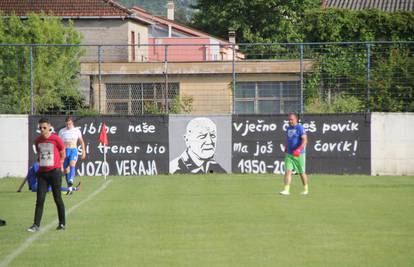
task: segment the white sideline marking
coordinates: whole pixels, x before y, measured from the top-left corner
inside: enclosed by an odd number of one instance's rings
[[[31,233],[33,235],[32,236],[28,238],[15,250],[10,254],[6,256],[4,260],[0,262],[0,267],[5,267],[19,255],[35,241],[52,228],[56,226],[58,224],[58,220],[56,219],[44,227],[42,227],[39,232],[33,233],[35,234]],[[89,196],[73,206],[66,212],[67,216],[80,206],[91,199],[102,191],[109,185],[112,180],[107,180],[102,186],[89,195]]]

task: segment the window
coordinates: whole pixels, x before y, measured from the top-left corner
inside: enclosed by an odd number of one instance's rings
[[[241,114],[246,113],[254,113],[254,102],[252,101],[236,101],[235,109],[235,113]]]
[[[141,41],[141,37],[140,33],[138,33],[138,37],[137,41],[138,47],[140,47]]]
[[[272,114],[294,112],[300,111],[300,81],[273,81],[271,82],[240,82],[236,83],[235,102],[235,113],[241,114],[245,113]]]
[[[169,83],[167,89],[169,90],[165,90],[165,83],[144,83],[122,84],[116,84],[110,83],[106,85],[106,99],[107,113],[112,114],[139,115],[151,113],[155,110],[164,111],[167,102],[169,109],[170,109],[179,93],[179,83]]]
[[[134,46],[136,46],[135,37],[135,32],[133,31],[131,31],[131,46],[132,44],[131,49],[132,49],[131,52],[132,52],[131,55],[131,59],[132,61],[136,61],[136,55],[135,51],[136,47]]]

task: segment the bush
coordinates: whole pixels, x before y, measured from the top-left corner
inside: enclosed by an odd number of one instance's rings
[[[333,96],[330,102],[326,99],[322,99],[319,97],[309,99],[306,104],[305,107],[306,112],[313,113],[348,113],[361,112],[364,108],[364,104],[361,100],[354,96],[343,93],[340,93],[334,96]]]

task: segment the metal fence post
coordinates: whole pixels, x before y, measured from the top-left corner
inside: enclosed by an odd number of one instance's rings
[[[144,115],[145,111],[144,97],[143,94],[144,94],[143,89],[143,83],[140,83],[141,92],[140,96],[141,94],[141,104],[142,102],[141,106],[142,104],[141,109],[141,115]]]
[[[367,78],[366,85],[366,102],[367,100],[366,111],[369,112],[370,112],[370,83],[371,69],[370,71],[371,65],[371,44],[369,43],[366,44],[367,52],[367,75],[366,80]]]
[[[164,65],[165,83],[165,112],[167,115],[169,111],[168,98],[168,45],[165,45],[164,48]]]
[[[304,79],[304,64],[303,60],[304,54],[303,56],[304,50],[304,45],[302,44],[300,44],[300,113],[302,114],[304,111],[304,99],[303,95]]]
[[[101,45],[99,45],[98,48],[98,84],[98,114],[101,114],[101,79],[102,81],[101,72]]]
[[[31,44],[29,47],[29,56],[30,74],[30,115],[34,115],[34,96],[33,79],[33,47]]]
[[[232,88],[233,92],[232,97],[232,105],[233,103],[232,113],[235,114],[235,103],[236,85],[236,78],[235,61],[235,55],[236,55],[235,51],[236,47],[234,43],[232,46]]]

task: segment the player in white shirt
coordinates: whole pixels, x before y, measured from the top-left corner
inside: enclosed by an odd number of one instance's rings
[[[73,183],[75,174],[75,168],[78,157],[78,141],[80,142],[82,149],[82,160],[86,159],[85,144],[83,140],[82,135],[80,130],[74,126],[73,117],[67,117],[65,121],[66,127],[61,129],[59,132],[59,136],[63,141],[65,145],[66,155],[64,162],[65,175],[68,186],[68,194],[70,194],[75,190],[79,190],[79,184],[77,187],[73,187]]]

